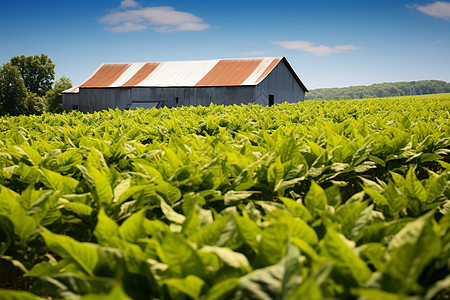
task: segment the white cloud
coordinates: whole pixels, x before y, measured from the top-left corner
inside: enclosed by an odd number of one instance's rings
[[[242,55],[245,56],[255,56],[264,55],[264,52],[262,51],[251,51],[247,52],[243,52]]]
[[[121,11],[114,11],[99,19],[99,22],[107,25],[106,30],[114,32],[128,32],[150,28],[155,31],[164,33],[182,31],[197,31],[204,30],[210,27],[210,25],[203,22],[203,19],[187,12],[176,11],[173,7],[163,6],[161,7],[145,7],[133,9],[128,9]],[[126,0],[121,3],[133,1],[134,0]]]
[[[120,33],[124,33],[136,31],[141,31],[147,29],[147,26],[130,22],[124,22],[117,26],[112,27],[108,27],[107,30],[111,32]]]
[[[184,24],[177,25],[157,26],[152,28],[153,30],[157,32],[166,33],[182,31],[199,31],[207,29],[211,26],[205,23],[182,23]]]
[[[418,5],[418,4],[406,6],[409,7],[414,8],[423,13],[433,17],[445,19],[443,20],[450,20],[450,2],[442,1],[435,1],[437,2],[427,4],[425,5]]]
[[[140,6],[139,3],[133,0],[125,0],[121,1],[121,3],[120,8],[127,8],[134,7],[138,7]]]
[[[308,41],[275,41],[273,43],[282,47],[286,49],[300,50],[317,56],[326,56],[332,54],[345,52],[347,51],[360,49],[362,48],[351,45],[337,45],[333,47],[326,46],[322,45],[316,45]]]

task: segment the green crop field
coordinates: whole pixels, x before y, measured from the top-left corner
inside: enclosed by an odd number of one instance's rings
[[[450,295],[450,94],[342,101],[310,101],[264,107],[256,105],[234,106],[185,107],[130,111],[109,110],[92,114],[73,113],[0,118],[0,299],[358,299],[449,299]]]

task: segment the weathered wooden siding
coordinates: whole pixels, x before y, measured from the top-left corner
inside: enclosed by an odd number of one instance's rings
[[[221,104],[250,103],[252,100],[254,87],[250,86],[239,86],[237,87],[178,87],[156,88],[133,88],[131,92],[131,101],[161,101],[162,105],[170,107],[177,106],[174,98],[178,97],[179,101],[178,105],[209,105],[210,103]]]
[[[274,103],[292,102],[299,102],[304,101],[305,96],[305,92],[284,63],[279,63],[265,79],[261,83],[256,86],[254,95],[255,103],[263,105],[268,105],[268,94],[274,95]]]
[[[153,88],[140,87],[126,88],[80,88],[79,94],[63,94],[63,109],[70,112],[76,105],[80,111],[87,112],[92,112],[112,108],[127,109],[131,106],[132,102],[157,101],[161,102],[160,106],[166,106],[170,107],[177,106],[175,98],[179,99],[178,105],[208,105],[211,103],[228,105],[254,102],[254,86],[238,86],[234,87],[175,87]]]
[[[71,111],[75,105],[79,111],[86,112],[91,112],[103,110],[110,108],[115,109],[115,108],[124,109],[128,108],[126,99],[129,99],[131,94],[131,88],[122,88],[118,89],[106,88],[85,88],[80,90],[78,94],[63,94],[63,109],[66,111]]]

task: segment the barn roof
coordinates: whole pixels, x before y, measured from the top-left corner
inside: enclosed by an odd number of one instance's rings
[[[259,84],[280,62],[284,62],[296,80],[305,91],[308,91],[284,57],[265,57],[263,58],[229,59],[203,60],[201,61],[179,61],[136,63],[104,63],[85,81],[80,85],[63,92],[66,93],[78,93],[80,88],[155,87],[206,87],[229,86],[249,86]]]

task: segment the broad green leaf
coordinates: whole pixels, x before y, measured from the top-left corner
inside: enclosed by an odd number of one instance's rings
[[[336,212],[336,216],[341,226],[342,233],[348,238],[352,239],[352,232],[358,219],[364,210],[367,206],[367,202],[354,202],[348,203],[339,207]]]
[[[428,185],[426,187],[427,192],[428,196],[428,201],[431,202],[443,194],[444,194],[446,188],[449,186],[447,177],[444,173],[439,175],[431,175],[428,181]]]
[[[295,219],[291,220],[285,219],[285,223],[288,225],[291,236],[299,238],[307,242],[311,245],[316,245],[318,242],[318,238],[316,233],[313,228],[312,228],[304,221],[300,219]]]
[[[89,294],[80,298],[80,300],[113,300],[117,299],[124,300],[132,300],[132,298],[127,295],[119,284],[116,284],[109,294]]]
[[[258,237],[262,232],[255,222],[248,218],[249,217],[234,215],[234,219],[236,223],[239,234],[243,242],[247,243],[251,247],[255,253],[259,253],[259,246]]]
[[[324,211],[327,205],[327,197],[324,190],[314,181],[311,181],[311,185],[309,190],[304,200],[305,206],[308,208],[312,215],[317,215],[317,211]]]
[[[406,181],[405,177],[404,179],[400,174],[394,172],[390,172],[392,178],[398,187],[399,187],[403,192]]]
[[[23,291],[8,290],[0,289],[0,299],[5,300],[43,300],[44,298],[39,297],[31,293]]]
[[[310,213],[306,207],[301,203],[289,198],[283,197],[279,197],[279,198],[283,203],[286,207],[289,212],[295,217],[299,218],[305,221],[306,222],[312,221],[312,217]]]
[[[280,261],[286,251],[286,248],[288,244],[289,236],[289,228],[287,224],[283,223],[274,223],[265,228],[261,236],[261,241],[259,244],[259,251],[257,261],[259,266],[266,266],[275,264]]]
[[[381,194],[382,192],[383,194],[384,189],[381,185],[371,180],[369,180],[363,177],[359,177],[363,182],[365,187],[368,187],[372,189]],[[403,179],[402,176],[401,178]]]
[[[283,259],[277,264],[261,269],[256,270],[240,279],[240,288],[247,299],[259,299],[263,300],[280,299],[289,299],[290,297],[296,290],[303,279],[302,277],[301,266],[299,261],[300,255],[299,251],[296,247],[289,245]]]
[[[207,253],[213,253],[217,255],[221,261],[222,261],[227,265],[233,268],[237,268],[242,269],[248,272],[252,269],[251,268],[248,259],[242,253],[235,252],[230,249],[225,247],[209,246],[203,246],[199,251]]]
[[[349,269],[354,279],[358,282],[360,286],[363,286],[366,281],[370,278],[371,272],[362,259],[357,256],[351,248],[347,245],[348,241],[344,237],[340,235],[336,232],[328,228],[326,235],[320,243],[321,253],[324,256],[330,258],[341,266]]]
[[[0,185],[0,213],[4,213],[8,214],[16,210],[16,207],[20,204],[18,204],[20,200],[20,195],[12,190],[4,186]]]
[[[277,151],[282,163],[284,163],[288,161],[293,161],[297,160],[300,155],[299,146],[298,148],[297,142],[294,138],[290,136],[283,141],[279,147]]]
[[[381,299],[386,300],[406,300],[405,296],[394,293],[392,293],[377,289],[365,288],[358,288],[353,290],[356,294],[364,298],[364,299],[373,300],[377,300]]]
[[[27,215],[33,216],[33,217],[38,225],[43,220],[52,208],[54,208],[58,200],[60,195],[60,191],[48,191],[40,197],[33,203],[31,205],[27,211]]]
[[[428,197],[427,193],[425,189],[417,178],[414,171],[414,168],[410,168],[406,176],[405,185],[405,193],[408,197],[419,200],[421,202],[426,202]]]
[[[10,220],[14,227],[14,231],[17,236],[19,236],[22,242],[25,242],[28,238],[35,230],[37,228],[37,224],[35,220],[31,217],[27,215],[25,210],[21,207],[20,202],[20,195],[9,189],[1,185],[0,186],[0,214],[1,214]]]
[[[51,171],[43,168],[41,168],[40,171],[42,175],[41,181],[47,188],[60,191],[64,194],[71,194],[75,193],[76,186],[80,183],[76,179],[66,176],[64,176],[56,172]]]
[[[65,259],[72,261],[78,265],[81,271],[83,271],[90,276],[94,276],[93,271],[97,264],[98,260],[98,256],[97,252],[91,245],[79,242],[69,237],[48,232],[41,232],[41,236],[42,235],[48,248],[56,253]]]
[[[233,294],[239,285],[239,278],[229,278],[224,280],[217,283],[209,289],[205,295],[200,299],[204,300],[224,300],[231,299]]]
[[[123,180],[115,187],[113,192],[114,196],[114,199],[111,201],[114,203],[118,202],[122,194],[128,190],[130,188],[131,184],[131,178],[126,178],[128,179]]]
[[[38,224],[36,222],[32,217],[25,215],[25,213],[18,210],[12,213],[8,216],[9,218],[12,222],[14,226],[14,231],[20,238],[22,242],[25,242],[36,229]]]
[[[183,277],[190,274],[202,277],[202,274],[206,271],[202,261],[196,250],[183,239],[182,238],[170,233],[163,233],[158,238],[160,244],[157,250],[158,255],[161,259],[161,261],[169,265],[170,274],[175,277]]]
[[[379,271],[380,271],[384,270],[385,264],[385,257],[386,247],[380,243],[366,243],[356,249],[361,257],[365,258],[365,262],[366,261],[374,266]]]
[[[133,164],[139,171],[143,172],[143,173],[151,178],[156,179],[162,179],[162,176],[160,172],[149,164],[147,161],[138,159]]]
[[[97,217],[98,221],[94,231],[94,234],[97,239],[97,241],[101,244],[109,245],[109,240],[113,237],[118,237],[119,235],[119,226],[112,219],[108,217],[103,209],[101,209]]]
[[[113,191],[108,179],[103,172],[100,171],[91,166],[89,168],[79,165],[78,167],[82,174],[94,197],[100,204],[104,205],[108,205],[112,202],[113,198]]]
[[[68,271],[68,267],[71,263],[68,262],[64,260],[62,260],[57,263],[55,262],[45,261],[37,264],[32,267],[29,271],[24,274],[25,277],[34,277],[38,278],[44,276],[46,276]],[[73,267],[76,269],[76,266]]]
[[[384,190],[383,196],[387,199],[389,205],[393,216],[397,216],[403,211],[406,209],[409,203],[407,198],[399,189],[395,187],[394,183],[390,180]]]
[[[32,291],[38,295],[49,296],[57,298],[76,299],[83,295],[92,294],[106,294],[110,292],[117,283],[114,279],[102,277],[86,278],[73,274],[55,274],[50,276],[43,276],[39,278],[34,286],[33,285]]]
[[[320,289],[315,282],[314,278],[311,276],[305,279],[294,293],[291,298],[288,299],[292,300],[301,299],[320,300],[325,298],[324,297]]]
[[[149,186],[147,185],[139,185],[131,186],[127,189],[124,191],[119,191],[120,188],[121,190],[124,186],[123,184],[121,187],[117,186],[118,190],[116,195],[116,191],[114,191],[115,195],[115,197],[113,200],[114,205],[120,205],[134,195],[149,188]],[[118,197],[116,197],[117,194]]]
[[[83,157],[79,148],[75,149],[70,149],[62,153],[57,157],[57,161],[59,166],[58,171],[65,172],[66,172],[72,169],[72,168],[76,168],[77,165],[81,165],[83,160]]]
[[[162,180],[157,180],[156,182],[157,184],[155,188],[156,192],[162,196],[163,196],[166,201],[171,204],[173,204],[178,201],[181,197],[182,196],[180,190],[176,187],[171,184],[166,182]]]
[[[309,244],[305,241],[301,239],[296,237],[292,237],[290,241],[294,245],[298,248],[299,248],[302,254],[304,254],[309,257],[313,260],[318,261],[321,259],[318,254],[310,244]]]
[[[205,226],[201,228],[190,236],[188,238],[192,241],[196,243],[200,247],[207,245],[215,245],[224,229],[225,225],[229,222],[231,215],[226,215],[215,220],[212,224]]]
[[[41,156],[38,151],[37,151],[28,145],[27,144],[23,144],[19,146],[13,146],[13,149],[19,154],[24,156],[31,164],[38,166],[42,160]]]
[[[279,182],[283,179],[284,173],[284,168],[279,157],[277,157],[277,159],[270,166],[267,173],[267,181],[273,191]]]
[[[369,205],[360,213],[358,217],[354,223],[350,233],[349,236],[352,240],[353,239],[358,235],[361,230],[371,222],[374,215],[373,205]]]
[[[185,216],[174,211],[172,207],[168,204],[166,203],[164,199],[160,199],[160,206],[163,213],[168,220],[176,224],[183,224],[183,223],[186,219],[186,217]]]
[[[441,242],[439,234],[439,228],[433,219],[433,210],[427,214],[407,224],[401,231],[396,234],[390,242],[387,248],[386,255],[387,262],[385,270],[386,273],[398,279],[402,284],[399,290],[405,292],[415,284],[425,266],[433,259],[439,256],[441,246]]]
[[[247,199],[248,198],[256,192],[252,191],[237,191],[231,190],[224,194],[224,204],[228,206],[229,205],[233,205],[242,202],[241,200]]]
[[[171,294],[173,299],[179,299],[180,297],[179,293],[186,295],[193,299],[198,299],[205,284],[205,282],[200,278],[194,275],[189,275],[184,278],[171,278],[163,280],[162,283],[166,285],[170,294]]]
[[[285,210],[281,209],[274,209],[268,213],[266,219],[271,222],[275,224],[282,223],[288,226],[288,234],[292,237],[296,237],[301,239],[307,242],[312,245],[318,244],[318,238],[316,233],[313,228],[310,227],[306,222],[301,219],[293,218],[291,214]]]
[[[31,184],[21,193],[20,198],[20,203],[22,207],[26,210],[28,210],[32,204],[38,200],[44,194],[49,192],[49,190],[36,190],[35,188],[35,184]]]
[[[145,237],[145,228],[144,224],[146,217],[146,213],[147,209],[145,208],[137,212],[132,215],[123,222],[119,228],[119,233],[120,237],[126,241],[133,243],[136,243],[137,240]]]
[[[371,169],[377,168],[376,167],[376,163],[372,161],[364,161],[364,162],[354,167],[354,171],[357,173],[363,173]]]
[[[76,214],[81,217],[87,217],[92,215],[93,210],[91,206],[82,203],[74,202],[68,202],[63,204],[63,208],[66,210]]]
[[[364,191],[370,196],[374,203],[377,209],[382,212],[387,217],[391,217],[392,213],[390,205],[388,201],[384,196],[374,189],[373,189],[369,187],[364,187]]]

